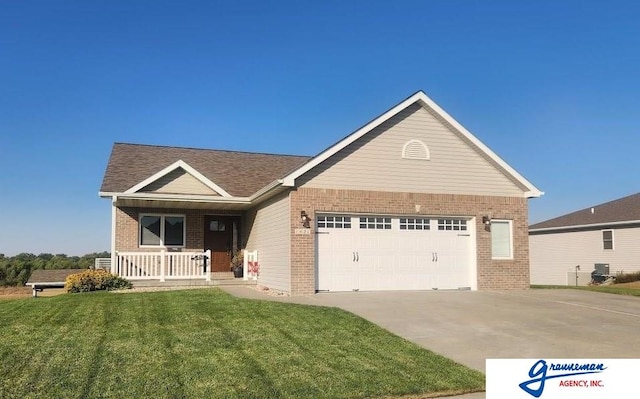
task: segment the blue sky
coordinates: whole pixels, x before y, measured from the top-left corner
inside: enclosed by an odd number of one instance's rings
[[[308,155],[315,154],[420,89],[546,194],[530,202],[530,222],[536,222],[640,191],[640,162],[636,161],[640,129],[640,4],[636,1],[545,0],[515,1],[275,1],[0,1],[0,253],[46,252],[76,255],[109,249],[110,202],[97,196],[113,141]]]

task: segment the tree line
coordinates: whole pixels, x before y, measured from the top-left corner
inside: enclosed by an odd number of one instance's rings
[[[7,257],[3,254],[0,254],[0,286],[16,286],[25,284],[34,270],[44,269],[45,270],[70,269],[87,269],[94,266],[94,262],[95,258],[110,258],[109,252],[87,254],[82,256],[68,256],[64,254],[55,254],[44,253],[37,255],[29,253],[22,253],[12,257]]]

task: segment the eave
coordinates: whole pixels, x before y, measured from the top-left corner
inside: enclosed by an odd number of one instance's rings
[[[613,227],[627,226],[631,227],[640,226],[640,220],[629,220],[625,221],[603,222],[590,224],[572,225],[553,227],[543,228],[529,229],[529,234],[534,233],[541,233],[539,234],[548,233],[568,231],[587,230],[592,230],[603,229]]]
[[[117,206],[154,208],[195,209],[236,210],[245,210],[289,189],[288,187],[283,186],[281,180],[276,180],[255,193],[249,197],[244,197],[201,195],[178,194],[156,193],[136,193],[100,192],[99,196],[103,198],[111,198]]]

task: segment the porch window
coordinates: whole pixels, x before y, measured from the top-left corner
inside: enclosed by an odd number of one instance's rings
[[[139,224],[140,226],[140,246],[182,247],[185,247],[185,217],[180,215],[141,215]]]

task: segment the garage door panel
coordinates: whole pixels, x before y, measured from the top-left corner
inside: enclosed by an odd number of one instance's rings
[[[368,290],[402,290],[455,289],[472,286],[471,281],[474,275],[472,265],[474,242],[467,225],[467,220],[447,218],[364,216],[324,216],[323,223],[317,225],[317,289],[335,291]],[[350,221],[348,228],[343,225],[338,228],[338,221],[348,220]]]

